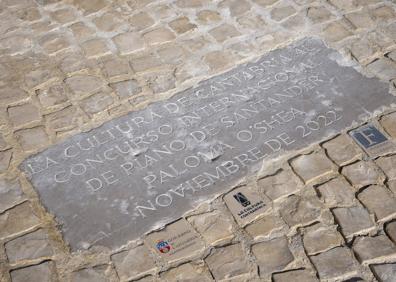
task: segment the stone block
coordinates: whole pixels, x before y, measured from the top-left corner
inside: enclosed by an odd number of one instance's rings
[[[324,201],[327,206],[332,207],[350,206],[354,205],[355,201],[355,194],[353,189],[350,185],[345,179],[341,178],[335,178],[317,187],[316,188],[320,196]]]
[[[168,29],[164,27],[159,27],[161,28],[158,28],[143,34],[143,37],[147,44],[152,45],[162,44],[168,42],[169,42],[175,39],[175,35]]]
[[[234,244],[222,248],[216,249],[205,259],[205,261],[211,271],[212,274],[216,280],[220,280],[233,278],[244,274],[249,273],[249,268],[248,264],[245,259],[244,260],[245,255],[240,244]]]
[[[393,241],[394,242],[396,243],[396,221],[391,221],[393,222],[388,223],[385,228],[386,233]]]
[[[110,93],[106,92],[100,92],[98,93],[93,95],[81,101],[80,104],[82,108],[87,114],[92,115],[105,110],[114,103],[114,99],[112,95]]]
[[[286,237],[282,237],[280,238],[274,239],[256,244],[252,245],[252,252],[256,259],[259,269],[260,276],[264,277],[274,272],[280,271],[286,268],[294,259],[294,257],[290,250],[288,245],[288,241]]]
[[[129,62],[126,60],[120,59],[116,57],[113,58],[110,58],[103,61],[102,63],[102,67],[104,75],[109,79],[114,80],[112,79],[117,80],[120,78],[127,77],[132,71],[130,67]]]
[[[346,238],[350,238],[354,235],[364,234],[369,232],[375,228],[375,226],[367,211],[362,207],[351,207],[347,208],[337,208],[333,210],[334,215],[337,221],[341,227],[341,232]]]
[[[130,32],[126,32],[128,33],[123,33],[118,35],[113,38],[113,40],[117,47],[121,55],[126,55],[144,49],[144,42],[140,35],[138,33]]]
[[[273,8],[270,13],[272,19],[279,22],[290,16],[295,14],[296,13],[296,9],[292,6],[290,5],[284,6],[278,6]]]
[[[387,177],[388,181],[391,180],[395,180],[396,178],[396,155],[392,155],[392,156],[383,157],[379,158],[375,161],[378,166],[380,167]]]
[[[106,0],[92,0],[88,1],[82,0],[72,0],[73,5],[74,5],[79,9],[83,11],[85,15],[88,15],[99,11],[104,8],[108,5],[108,1]]]
[[[0,173],[2,173],[8,170],[11,160],[13,154],[11,148],[10,150],[0,151]]]
[[[232,17],[236,17],[241,15],[245,13],[250,10],[251,6],[250,6],[249,2],[248,2],[244,0],[225,0],[219,3],[219,5],[220,8],[228,8]]]
[[[0,213],[2,213],[6,210],[10,208],[11,208],[25,199],[25,197],[22,191],[20,183],[18,179],[12,179],[0,178]]]
[[[259,180],[257,185],[264,191],[265,195],[269,197],[273,201],[281,199],[299,191],[303,186],[300,180],[293,173],[290,169],[282,169],[272,176],[268,176]]]
[[[389,81],[395,79],[396,77],[396,63],[386,58],[381,58],[377,60],[368,65],[367,66],[367,70],[383,80]]]
[[[342,166],[346,165],[358,159],[362,156],[362,152],[359,148],[348,135],[342,134],[331,140],[323,144],[323,148],[325,148],[328,155],[337,165]]]
[[[280,207],[279,209],[282,217],[285,221],[290,227],[295,227],[307,225],[314,222],[319,218],[321,214],[321,210],[323,206],[320,202],[315,195],[306,194],[301,196],[299,195],[292,195],[280,203]]]
[[[183,17],[178,18],[170,22],[169,25],[177,34],[182,34],[194,29],[197,27],[196,25],[191,23],[187,17],[183,16]]]
[[[374,162],[368,161],[359,161],[359,162],[349,165],[343,168],[341,172],[352,184],[356,189],[372,184],[383,183],[385,176],[381,170],[376,166]]]
[[[154,24],[154,20],[153,19],[148,13],[144,12],[140,12],[130,17],[129,20],[130,25],[135,29],[139,31],[147,28],[153,25]]]
[[[391,113],[381,117],[380,122],[382,126],[388,134],[392,137],[396,139],[396,129],[394,125],[395,123],[396,125],[396,112],[392,112],[394,113]]]
[[[333,15],[326,7],[322,6],[313,6],[308,8],[307,13],[308,18],[314,23],[321,23],[329,20],[334,17]]]
[[[89,75],[76,75],[71,77],[70,77],[65,80],[66,83],[70,88],[74,94],[75,98],[81,98],[89,94],[96,92],[102,88],[103,84],[102,80],[98,77]]]
[[[99,30],[106,32],[115,32],[122,27],[123,23],[122,19],[122,15],[118,12],[113,10],[114,11],[108,12],[107,12],[93,19],[94,24],[98,27]]]
[[[149,54],[145,54],[134,57],[131,59],[130,63],[133,70],[138,73],[140,72],[153,71],[159,68],[162,64],[160,60],[156,55],[152,53],[147,53]]]
[[[16,106],[10,107],[7,109],[8,111],[9,118],[12,123],[15,127],[19,127],[28,124],[32,122],[39,121],[41,117],[39,111],[39,109],[34,105],[30,103],[28,104],[24,104]]]
[[[3,105],[8,105],[12,103],[18,102],[27,98],[28,98],[28,93],[21,89],[17,87],[5,87],[0,89],[0,104]]]
[[[20,233],[28,230],[38,225],[39,223],[39,218],[34,214],[30,205],[27,201],[13,208],[8,210],[4,213],[0,215],[0,238],[3,239]]]
[[[83,40],[95,34],[95,32],[92,28],[87,26],[85,23],[81,22],[77,22],[69,26],[69,30],[70,29],[77,40]]]
[[[40,104],[45,108],[50,108],[66,102],[68,101],[68,97],[67,95],[68,91],[64,84],[56,84],[44,89],[40,89],[36,91]]]
[[[26,129],[22,129],[15,132],[17,139],[22,147],[23,150],[28,151],[39,149],[45,147],[49,144],[49,139],[47,134],[43,126],[39,126],[37,127]]]
[[[292,282],[290,281],[297,282],[317,282],[319,281],[315,275],[311,272],[305,269],[298,269],[300,270],[295,270],[279,273],[274,274],[273,277],[273,282]]]
[[[76,16],[73,10],[69,8],[65,8],[63,9],[55,10],[55,11],[51,13],[51,17],[57,21],[58,22],[62,24],[70,23],[76,19]]]
[[[42,48],[49,54],[55,54],[70,47],[72,45],[71,44],[66,37],[62,34],[48,34],[39,39],[39,43]]]
[[[362,29],[370,29],[374,27],[375,26],[375,22],[372,18],[368,10],[369,9],[363,9],[358,11],[350,13],[344,16],[354,25],[354,27],[359,30]]]
[[[44,67],[38,68],[26,73],[24,77],[25,79],[25,86],[32,90],[35,90],[39,88],[56,79],[58,74],[57,70],[49,66]]]
[[[344,241],[341,235],[337,230],[337,226],[329,226],[319,223],[305,228],[304,227],[303,240],[304,247],[308,255],[314,255],[328,250],[338,246],[342,245]]]
[[[228,242],[234,237],[233,227],[231,219],[226,215],[216,210],[208,213],[201,214],[188,218],[188,219],[205,240],[207,244],[212,245],[216,245]]]
[[[197,19],[202,23],[207,24],[217,22],[221,20],[221,16],[217,11],[209,10],[202,10],[197,13]]]
[[[342,40],[352,35],[352,33],[340,22],[336,21],[329,24],[323,29],[323,34],[326,39],[331,42],[337,42]]]
[[[306,155],[302,155],[296,158],[291,161],[291,165],[296,173],[303,179],[306,184],[313,182],[318,179],[324,177],[334,174],[337,170],[336,166],[327,158],[323,151],[318,152],[314,152],[310,154]]]
[[[183,281],[199,281],[206,282],[213,281],[206,267],[202,264],[197,265],[191,263],[187,263],[171,269],[161,274],[161,279],[166,282]]]
[[[45,116],[45,118],[49,127],[53,130],[57,132],[58,132],[72,128],[74,128],[82,118],[82,115],[75,106],[70,106],[56,112],[51,113]]]
[[[110,86],[112,88],[116,91],[117,95],[122,99],[124,99],[133,96],[142,92],[142,88],[136,80],[132,79],[131,80],[127,80],[114,83],[111,83]]]
[[[271,6],[272,5],[279,1],[280,0],[253,0],[254,3],[263,7]]]
[[[167,64],[177,65],[180,64],[187,59],[188,53],[184,48],[177,44],[171,44],[164,45],[160,47],[157,51],[157,53],[162,61]]]
[[[242,34],[233,26],[225,23],[221,25],[217,27],[216,27],[209,31],[209,34],[213,36],[220,44],[228,39],[236,37]]]
[[[358,195],[358,199],[367,207],[369,211],[375,214],[378,221],[384,221],[396,215],[396,200],[389,190],[385,186],[373,185],[365,189],[360,193]]]
[[[358,265],[353,256],[348,248],[344,247],[338,247],[332,249],[328,251],[315,256],[310,257],[312,262],[317,270],[320,278],[324,280],[329,279],[335,280],[344,276],[348,276],[356,274]]]
[[[6,252],[9,262],[14,263],[18,261],[25,260],[31,260],[46,257],[50,257],[53,253],[53,249],[48,238],[47,234],[44,230],[40,229],[33,232],[22,236],[10,241],[5,244],[5,248]]]
[[[83,50],[86,57],[90,59],[94,58],[98,58],[106,55],[111,54],[111,52],[107,45],[106,41],[103,39],[91,39],[81,44]]]
[[[274,234],[280,233],[288,228],[286,226],[282,219],[277,216],[270,214],[271,215],[266,215],[254,222],[245,227],[245,231],[255,240],[265,238],[271,237]]]
[[[56,275],[56,273],[53,273],[51,269],[50,262],[43,262],[43,263],[36,265],[34,265],[17,269],[10,272],[12,282],[24,282],[33,281],[48,282],[52,282],[57,280]]]
[[[209,67],[212,71],[218,71],[227,68],[231,63],[232,56],[230,53],[221,51],[214,51],[210,52],[204,56],[204,61]]]
[[[392,241],[388,239],[385,235],[379,235],[374,237],[359,237],[354,241],[353,245],[353,249],[361,263],[367,264],[371,264],[382,260],[388,257],[396,254],[396,247]]]
[[[373,272],[379,281],[384,282],[393,282],[396,280],[394,279],[396,276],[396,263],[391,263],[387,264],[383,264],[373,265],[372,268]]]
[[[177,0],[175,3],[178,7],[183,8],[198,8],[203,6],[209,2],[208,0]]]
[[[110,279],[106,278],[105,273],[107,266],[105,265],[99,265],[101,266],[89,267],[91,268],[86,268],[76,271],[71,274],[71,282],[110,282]]]
[[[371,14],[374,20],[379,23],[384,23],[394,21],[396,15],[394,10],[389,6],[380,6],[371,10]]]
[[[147,273],[153,272],[156,268],[154,261],[150,253],[145,246],[141,245],[126,251],[122,251],[111,256],[111,259],[121,280],[128,280],[142,276]]]

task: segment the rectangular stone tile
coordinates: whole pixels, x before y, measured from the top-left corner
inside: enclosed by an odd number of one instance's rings
[[[147,108],[110,121],[95,129],[74,136],[24,161],[21,168],[28,176],[48,211],[55,215],[62,229],[64,237],[73,250],[84,248],[94,245],[116,247],[136,238],[158,226],[174,221],[200,202],[210,199],[232,187],[249,172],[257,169],[262,160],[278,156],[289,150],[296,150],[326,139],[364,117],[365,113],[381,109],[396,99],[388,93],[388,85],[373,78],[366,78],[352,68],[339,65],[334,58],[341,56],[318,39],[304,39],[282,49],[276,50],[254,61],[212,78],[182,92],[165,101],[150,104]],[[75,96],[80,99],[99,90],[104,87],[97,77],[86,75],[74,75],[65,81]],[[157,36],[160,29],[144,34],[145,40],[152,45],[168,41],[174,33]],[[111,102],[101,100],[98,107],[93,100],[91,107],[95,112],[105,109]],[[28,139],[30,133],[23,136],[28,148],[40,145]]]

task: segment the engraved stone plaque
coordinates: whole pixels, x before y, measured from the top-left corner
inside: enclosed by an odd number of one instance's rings
[[[257,60],[205,81],[172,97],[168,100],[154,103],[144,109],[110,121],[89,132],[76,135],[24,161],[20,167],[27,175],[48,211],[55,215],[62,228],[64,237],[73,250],[88,248],[93,245],[111,247],[117,247],[153,229],[175,220],[201,202],[229,189],[248,173],[257,169],[264,162],[287,151],[299,149],[325,139],[371,113],[393,103],[395,99],[388,91],[388,84],[373,78],[367,78],[351,67],[341,66],[333,59],[338,53],[328,48],[319,39],[304,39],[285,48],[273,51]]]

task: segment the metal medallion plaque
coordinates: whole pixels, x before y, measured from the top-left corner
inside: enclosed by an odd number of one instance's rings
[[[388,91],[388,85],[376,79],[365,77],[353,68],[339,65],[333,58],[335,51],[326,47],[319,39],[304,39],[285,48],[273,51],[254,62],[239,66],[228,72],[200,83],[195,87],[177,94],[168,100],[154,103],[143,110],[112,120],[89,132],[76,135],[24,161],[20,168],[26,173],[48,211],[55,215],[62,228],[64,237],[74,251],[96,245],[113,248],[124,244],[163,224],[173,221],[198,204],[224,191],[262,163],[286,151],[300,149],[315,142],[323,140],[349,126],[366,114],[391,104],[396,100]]]

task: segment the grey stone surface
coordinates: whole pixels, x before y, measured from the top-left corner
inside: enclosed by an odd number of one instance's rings
[[[24,161],[20,168],[27,174],[47,209],[55,215],[62,228],[66,240],[74,250],[96,245],[115,247],[135,238],[154,228],[172,221],[201,202],[232,186],[250,171],[256,170],[261,161],[281,154],[286,151],[302,148],[314,142],[324,140],[338,131],[365,117],[365,113],[372,112],[392,103],[394,99],[388,92],[388,85],[376,79],[364,77],[352,68],[340,65],[334,60],[340,55],[316,39],[304,39],[285,48],[274,51],[252,62],[205,81],[174,96],[168,100],[151,104],[145,109],[113,120],[91,131],[74,136]],[[71,78],[66,81],[76,95],[96,92],[101,86],[93,80],[89,89],[81,87],[81,79],[88,78],[81,76],[75,79]]]

